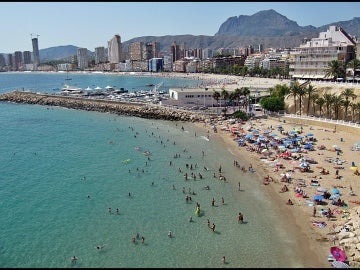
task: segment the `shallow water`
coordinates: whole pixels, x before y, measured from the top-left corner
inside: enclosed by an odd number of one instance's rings
[[[0,136],[0,192],[1,238],[0,267],[53,267],[142,267],[301,267],[305,264],[297,256],[297,243],[288,233],[268,195],[266,195],[255,175],[241,172],[233,166],[234,158],[225,146],[207,140],[207,134],[202,134],[187,123],[158,121],[60,108],[1,103],[0,110],[1,131]],[[221,164],[226,182],[213,177]],[[135,245],[131,239],[137,233],[146,238],[143,245],[139,239]],[[197,174],[197,179],[184,180],[184,172]],[[200,217],[195,216],[196,202],[200,202],[202,213]],[[237,216],[240,211],[244,214],[245,224],[238,224]],[[207,226],[207,219],[217,225],[214,233]],[[75,263],[71,263],[70,258],[74,254],[80,259]],[[193,201],[186,203],[185,195],[190,195]],[[221,258],[225,254],[227,263],[222,265]],[[170,229],[173,233],[173,239],[166,236]],[[105,245],[105,249],[97,250],[96,245]],[[241,191],[237,190],[237,181],[241,181]],[[151,156],[144,155],[144,150],[150,150]],[[186,168],[186,164],[193,165],[193,170]],[[211,206],[212,197],[216,201],[215,206]],[[188,194],[189,188],[197,195]],[[198,173],[203,174],[203,179],[198,178]],[[208,184],[211,190],[203,189]],[[188,222],[191,215],[194,222]],[[221,205],[221,197],[226,201]],[[174,158],[175,153],[181,156]]]

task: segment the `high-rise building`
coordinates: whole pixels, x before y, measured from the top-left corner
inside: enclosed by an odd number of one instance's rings
[[[143,42],[134,42],[130,44],[129,45],[129,56],[130,60],[138,61],[142,61],[144,59],[143,56],[144,56],[143,51],[143,46],[144,46]]]
[[[77,53],[78,64],[78,68],[82,70],[86,68],[88,68],[88,50],[85,48],[78,48]]]
[[[13,55],[11,54],[7,54],[7,64],[10,68],[11,69],[13,65]]]
[[[173,57],[172,61],[174,62],[181,59],[182,57],[182,51],[180,50],[180,46],[174,41],[172,45],[171,46],[171,53]]]
[[[23,61],[22,58],[22,52],[20,51],[15,51],[14,56],[14,66],[15,70],[18,70],[20,66],[21,66]]]
[[[36,71],[40,63],[39,51],[38,44],[38,38],[32,38],[33,54],[33,62],[34,66],[33,67],[35,71]]]
[[[120,35],[116,34],[109,42],[108,40],[108,59],[111,65],[112,64],[117,64],[123,61],[122,48],[121,38]]]
[[[105,49],[104,47],[96,47],[95,50],[95,64],[104,63],[106,62],[106,58]]]
[[[5,59],[3,54],[0,54],[0,67],[5,67],[6,65]]]
[[[23,63],[26,64],[31,64],[31,52],[29,51],[24,51],[23,54]]]

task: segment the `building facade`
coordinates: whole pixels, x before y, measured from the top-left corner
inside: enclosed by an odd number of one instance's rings
[[[23,54],[23,61],[25,65],[30,64],[31,64],[31,52],[29,51],[24,51]]]
[[[36,71],[37,70],[40,63],[39,49],[38,44],[38,38],[32,38],[33,55],[33,69]]]
[[[107,59],[106,60],[105,48],[103,47],[96,47],[95,50],[95,63],[96,65],[101,63],[105,63]]]
[[[120,35],[116,34],[109,42],[108,40],[108,60],[110,63],[111,64],[117,64],[123,61],[123,56],[121,39]]]
[[[355,52],[356,44],[355,40],[340,27],[330,26],[326,32],[320,32],[319,37],[308,40],[304,40],[304,43],[299,46],[293,53],[295,55],[294,62],[290,64],[290,77],[297,79],[324,79],[331,80],[334,78],[326,77],[327,71],[330,62],[334,60],[340,61],[342,64],[346,64],[350,60],[355,57]]]
[[[88,50],[85,48],[78,48],[77,53],[78,67],[80,70],[84,70],[84,69],[88,68],[89,65],[88,60]]]

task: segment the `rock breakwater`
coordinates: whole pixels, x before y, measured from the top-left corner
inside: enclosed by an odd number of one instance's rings
[[[23,91],[16,91],[18,90],[8,93],[0,94],[0,101],[5,101],[17,103],[31,104],[35,104],[49,106],[57,106],[80,110],[96,111],[137,117],[150,119],[154,119],[176,121],[204,121],[210,117],[204,114],[170,108],[159,105],[139,103],[129,103],[107,100],[92,99],[81,97],[76,97],[53,95]]]

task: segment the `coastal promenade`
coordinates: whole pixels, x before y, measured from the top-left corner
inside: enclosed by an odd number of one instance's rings
[[[88,98],[53,95],[23,91],[16,91],[18,90],[8,93],[0,94],[0,101],[28,104],[35,104],[49,106],[56,106],[80,110],[94,111],[118,114],[118,115],[122,115],[153,119],[176,121],[189,121],[193,122],[198,121],[203,121],[210,117],[203,114],[184,110],[174,109],[153,104],[149,104],[130,102],[123,102],[107,100],[90,99]]]

